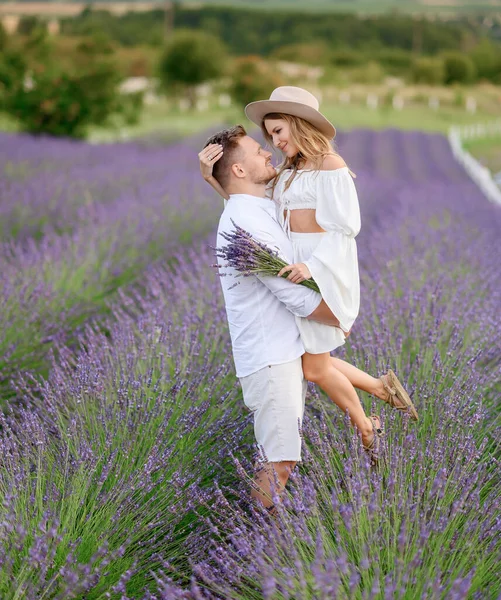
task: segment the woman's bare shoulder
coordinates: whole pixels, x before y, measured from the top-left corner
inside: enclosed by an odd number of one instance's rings
[[[341,156],[332,154],[328,154],[323,157],[322,163],[319,170],[325,171],[332,170],[336,170],[347,166],[345,161]]]

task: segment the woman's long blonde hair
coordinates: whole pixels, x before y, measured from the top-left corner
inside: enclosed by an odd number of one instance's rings
[[[293,158],[287,157],[279,167],[277,174],[273,180],[272,191],[274,194],[276,184],[282,172],[287,169],[291,169],[292,173],[286,183],[284,191],[288,189],[296,176],[299,168],[307,162],[312,162],[314,166],[312,170],[320,170],[324,157],[329,154],[339,156],[329,139],[313,125],[302,118],[282,113],[268,113],[263,119],[261,126],[262,132],[266,141],[273,147],[273,140],[266,130],[265,123],[266,120],[276,120],[280,119],[285,121],[289,124],[290,133],[293,142],[298,149],[298,153]],[[350,170],[352,177],[357,176]]]

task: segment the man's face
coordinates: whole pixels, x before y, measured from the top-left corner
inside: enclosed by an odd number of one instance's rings
[[[246,177],[253,183],[262,184],[266,184],[276,175],[276,171],[271,162],[272,153],[263,149],[261,145],[255,140],[249,136],[245,136],[239,141],[239,145],[242,152],[239,162],[242,166],[246,173]]]

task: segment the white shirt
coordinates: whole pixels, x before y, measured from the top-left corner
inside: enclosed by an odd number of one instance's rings
[[[270,276],[239,276],[237,271],[220,263],[221,280],[232,345],[237,377],[245,377],[268,365],[281,364],[295,360],[303,354],[304,350],[294,316],[307,317],[317,308],[322,299],[320,294],[303,286],[291,283],[287,279]],[[231,232],[234,228],[231,220],[247,231],[256,239],[277,251],[287,262],[292,262],[292,247],[290,241],[277,220],[275,203],[270,199],[243,194],[231,194],[221,216],[218,229],[217,246],[222,247],[228,243],[221,235],[222,231]]]

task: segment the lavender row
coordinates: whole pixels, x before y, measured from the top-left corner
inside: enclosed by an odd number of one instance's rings
[[[20,238],[39,237],[48,231],[73,232],[79,228],[112,222],[126,218],[140,218],[142,214],[158,218],[166,227],[166,235],[172,236],[177,229],[169,227],[165,215],[166,206],[181,227],[189,231],[192,220],[197,221],[213,213],[214,197],[198,175],[196,152],[203,144],[206,134],[166,147],[132,143],[97,146],[75,141],[31,137],[26,135],[0,134],[0,225],[0,235],[4,238]],[[394,181],[423,182],[434,179],[458,182],[464,180],[464,173],[451,157],[445,136],[420,133],[404,133],[394,130],[379,132],[361,130],[338,135],[340,149],[355,169],[376,173],[380,178]]]
[[[77,142],[2,135],[0,139],[4,171],[11,173],[3,182],[1,210],[5,211],[2,222],[15,237],[0,244],[0,315],[0,397],[10,395],[9,378],[19,369],[31,368],[46,369],[45,357],[52,341],[74,335],[89,317],[103,311],[105,298],[112,296],[119,287],[128,285],[140,278],[146,266],[167,260],[182,244],[203,238],[215,225],[222,203],[199,176],[194,146],[201,144],[198,139],[167,148],[132,145],[97,147]]]
[[[411,188],[359,173],[365,230],[360,242],[363,306],[344,356],[375,374],[391,365],[406,381],[422,418],[417,426],[364,396],[366,407],[381,415],[386,429],[385,464],[380,472],[372,472],[347,422],[327,400],[310,394],[304,428],[305,460],[292,482],[277,524],[247,502],[252,436],[249,415],[243,414],[231,363],[229,342],[218,283],[209,268],[211,254],[203,250],[181,258],[175,274],[157,268],[145,276],[144,289],[136,294],[120,292],[105,336],[89,326],[81,341],[81,353],[63,348],[49,380],[41,385],[28,378],[18,383],[18,393],[32,405],[1,454],[11,461],[3,473],[2,490],[15,488],[36,512],[14,508],[16,499],[9,499],[10,515],[26,515],[2,519],[28,531],[41,523],[44,510],[65,517],[34,539],[22,538],[22,548],[16,551],[11,531],[11,558],[23,551],[38,558],[38,548],[52,547],[65,530],[65,544],[54,558],[40,558],[30,568],[33,598],[59,569],[64,569],[52,597],[70,597],[68,579],[78,598],[107,592],[121,598],[320,598],[488,598],[499,593],[499,566],[501,557],[500,486],[496,459],[499,424],[500,311],[499,252],[494,245],[500,215],[465,181],[456,186],[434,182]],[[5,568],[3,581],[24,582],[22,576]],[[103,530],[108,546],[94,532]]]
[[[214,222],[214,196],[199,176],[195,148],[201,145],[205,136],[197,136],[192,139],[169,146],[150,146],[138,143],[105,145],[99,146],[75,141],[33,137],[26,135],[0,134],[0,198],[0,237],[4,239],[15,238],[21,239],[38,238],[49,232],[72,233],[82,228],[105,227],[112,223],[130,220],[156,219],[164,226],[165,236],[175,240],[178,232],[195,230],[203,223]]]
[[[194,526],[195,487],[216,479],[231,481],[230,453],[249,450],[249,434],[241,436],[249,421],[240,417],[227,330],[222,327],[224,312],[218,293],[219,281],[206,265],[213,259],[209,250],[201,254],[178,256],[177,272],[160,268],[147,271],[141,293],[119,293],[119,301],[109,306],[113,315],[106,323],[88,323],[79,339],[79,350],[62,346],[47,379],[27,374],[16,379],[16,390],[26,406],[1,418],[0,451],[1,528],[0,593],[1,598],[71,598],[118,597],[125,586],[139,589],[151,585],[165,558],[175,559],[178,566],[184,564],[178,550]]]

